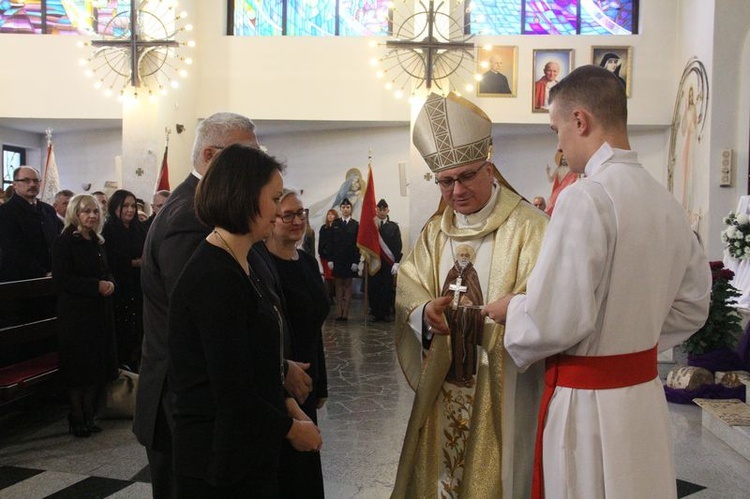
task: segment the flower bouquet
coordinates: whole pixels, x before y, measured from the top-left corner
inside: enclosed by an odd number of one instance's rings
[[[731,212],[723,219],[723,223],[728,226],[721,232],[721,240],[725,245],[729,255],[735,258],[745,260],[750,259],[750,217],[746,214],[741,214],[735,215],[735,212]]]

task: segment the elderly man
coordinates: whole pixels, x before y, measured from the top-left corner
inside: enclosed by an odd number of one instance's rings
[[[522,370],[546,358],[548,377],[541,409],[533,498],[676,497],[670,420],[657,368],[657,352],[679,344],[704,324],[708,311],[712,279],[707,260],[680,204],[643,167],[630,147],[627,131],[627,97],[618,79],[604,68],[583,65],[560,82],[551,92],[550,123],[571,171],[586,176],[561,193],[525,294],[510,294],[485,307],[489,317],[506,324],[504,344],[514,363]]]
[[[22,166],[13,171],[13,183],[14,195],[0,206],[0,247],[2,251],[2,261],[0,265],[0,281],[11,281],[36,278],[51,275],[51,252],[53,241],[61,231],[63,226],[52,206],[37,199],[40,188],[40,176],[37,170],[28,166]]]
[[[194,210],[194,198],[196,186],[209,167],[212,158],[221,150],[230,144],[241,144],[259,148],[254,123],[246,117],[231,113],[216,113],[203,120],[198,126],[192,154],[194,171],[171,194],[148,233],[144,248],[141,274],[144,297],[144,335],[136,411],[132,430],[146,448],[151,471],[153,495],[156,499],[172,497],[175,491],[171,454],[171,408],[164,395],[167,390],[167,375],[169,364],[167,343],[169,299],[178,277],[200,241],[208,235],[211,229],[199,221]],[[284,387],[299,400],[304,401],[311,389],[311,378],[303,371],[310,366],[289,361],[285,363],[286,375]],[[248,256],[253,268],[261,279],[268,283],[271,290],[275,289],[275,273],[264,245],[256,245]],[[274,294],[273,299],[281,305],[282,298]]]
[[[546,207],[546,202],[543,196],[538,196],[534,198],[533,199],[532,204],[537,208],[542,211],[545,211]]]
[[[542,77],[535,82],[534,105],[534,110],[547,110],[549,102],[549,92],[558,82],[558,76],[560,72],[560,64],[554,61],[550,61],[545,64]]]
[[[65,213],[70,200],[74,195],[72,191],[65,189],[60,191],[55,194],[52,206],[54,208],[58,218],[64,226],[65,218]]]
[[[408,380],[416,394],[402,450],[393,498],[450,496],[466,498],[527,497],[531,487],[532,443],[536,426],[534,417],[542,388],[541,370],[520,375],[502,346],[503,327],[485,323],[480,313],[481,306],[515,290],[521,292],[535,263],[548,219],[507,185],[491,161],[491,122],[488,116],[470,102],[451,93],[447,98],[431,93],[415,121],[413,141],[434,174],[442,198],[440,210],[428,220],[413,249],[399,266],[396,305],[398,357]]]
[[[153,196],[151,206],[152,213],[143,223],[145,230],[148,231],[158,213],[165,204],[167,199],[171,193],[169,190],[158,190]]]
[[[487,72],[483,73],[481,81],[479,83],[479,93],[504,94],[511,94],[512,92],[507,78],[501,71],[503,63],[501,55],[492,54],[489,60],[490,68]]]

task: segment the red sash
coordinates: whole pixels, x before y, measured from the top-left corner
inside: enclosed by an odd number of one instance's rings
[[[545,387],[539,411],[535,451],[532,491],[532,499],[544,499],[544,492],[542,453],[542,438],[549,404],[557,386],[563,387],[592,390],[622,388],[651,381],[658,376],[657,361],[657,346],[648,350],[627,354],[607,356],[586,356],[558,355],[548,358],[546,362]]]

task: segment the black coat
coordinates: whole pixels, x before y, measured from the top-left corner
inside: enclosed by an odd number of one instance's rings
[[[170,299],[169,320],[169,388],[174,404],[174,468],[177,474],[205,480],[215,486],[228,486],[249,476],[259,490],[272,490],[276,487],[279,457],[284,439],[292,424],[292,419],[287,415],[281,377],[281,337],[283,333],[274,301],[269,298],[269,291],[252,267],[250,279],[227,251],[203,241],[198,246],[178,280]]]
[[[69,227],[54,241],[52,269],[53,278],[59,293],[57,314],[58,324],[59,368],[68,386],[77,387],[103,384],[117,377],[117,359],[115,343],[112,298],[99,295],[99,280],[113,280],[104,255],[104,246],[99,239],[85,240],[73,227]]]
[[[328,397],[328,388],[325,357],[322,334],[322,326],[329,312],[327,293],[316,262],[313,256],[304,251],[299,251],[299,260],[289,260],[273,257],[280,276],[287,304],[288,318],[294,339],[292,352],[287,358],[311,364],[307,372],[313,380],[313,391],[300,408],[317,424],[317,412],[316,407],[319,399]],[[279,469],[281,496],[287,498],[322,498],[324,494],[322,470],[319,452],[299,452],[293,449],[290,444],[285,443]]]
[[[140,443],[149,448],[160,448],[155,439],[158,413],[165,387],[169,363],[167,342],[169,298],[180,274],[200,241],[208,235],[211,230],[197,219],[194,209],[194,195],[199,179],[191,174],[171,194],[152,224],[146,237],[142,258],[141,283],[143,294],[143,314],[144,334],[133,430]],[[170,446],[168,434],[162,443]],[[170,450],[165,448],[160,450],[164,452]]]
[[[142,257],[143,247],[146,233],[140,222],[134,220],[129,227],[125,227],[117,217],[110,217],[106,222],[102,233],[106,242],[106,252],[108,265],[115,278],[116,286],[114,296],[114,304],[119,363],[136,367],[142,339],[143,323],[142,311],[143,307],[143,301],[140,278],[140,268],[132,266],[132,261]]]
[[[399,263],[402,257],[402,240],[399,225],[395,222],[390,221],[390,219],[386,219],[379,227],[379,233],[393,255],[395,263]],[[388,270],[390,270],[390,265],[388,265]]]
[[[53,207],[38,200],[34,206],[18,195],[14,195],[7,202],[0,206],[0,247],[2,251],[2,258],[0,264],[0,281],[11,281],[43,277],[52,270],[51,252],[53,243],[62,230],[62,225]]]
[[[144,301],[143,306],[144,337],[142,346],[140,370],[133,430],[139,442],[148,448],[157,448],[163,452],[168,450],[162,446],[169,445],[169,436],[157,435],[156,430],[160,404],[166,389],[169,364],[168,338],[168,313],[170,297],[180,275],[199,243],[210,233],[211,229],[200,222],[195,213],[194,197],[199,178],[191,174],[170,195],[148,231],[142,257],[141,280]],[[277,274],[264,245],[260,243],[254,246],[248,258],[251,265],[266,283],[283,313],[284,305]],[[289,332],[285,330],[285,349],[291,348]]]
[[[345,224],[343,219],[338,219],[334,221],[331,227],[332,237],[332,246],[334,267],[333,272],[334,276],[344,278],[357,276],[357,272],[351,270],[351,265],[360,263],[360,253],[356,244],[359,225],[357,220],[351,219]]]
[[[318,247],[318,253],[321,259],[328,261],[333,261],[333,232],[331,226],[324,224],[319,228]]]

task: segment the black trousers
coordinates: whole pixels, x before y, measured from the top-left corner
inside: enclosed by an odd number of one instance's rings
[[[368,298],[371,311],[374,317],[379,318],[384,318],[390,315],[394,307],[395,297],[395,291],[393,285],[393,277],[391,274],[391,266],[383,266],[375,275],[369,276],[368,287]]]
[[[173,472],[172,445],[172,432],[165,412],[164,403],[164,399],[162,398],[157,415],[153,447],[146,449],[151,477],[152,491],[154,499],[174,499],[177,495],[175,476]]]

